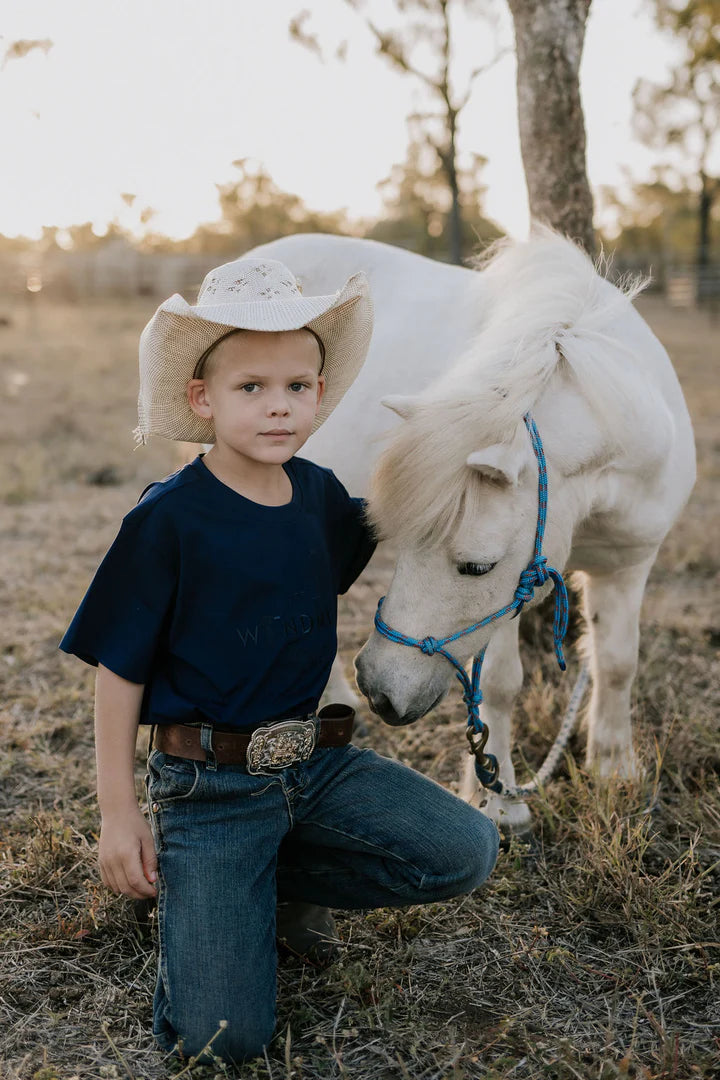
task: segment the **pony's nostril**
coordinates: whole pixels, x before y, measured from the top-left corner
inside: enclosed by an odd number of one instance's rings
[[[379,693],[375,694],[368,694],[367,697],[372,711],[378,715],[383,716],[388,710],[394,712],[388,698],[383,693]]]
[[[368,699],[371,708],[373,712],[380,716],[385,723],[391,726],[405,726],[417,719],[417,715],[413,712],[403,715],[398,713],[388,697],[383,694],[378,694]]]

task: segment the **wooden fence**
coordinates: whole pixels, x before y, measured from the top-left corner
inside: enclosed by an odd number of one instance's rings
[[[56,299],[81,299],[91,297],[111,297],[147,296],[162,299],[178,291],[188,299],[194,299],[204,276],[210,268],[235,256],[212,254],[154,254],[139,252],[121,240],[113,240],[94,249],[76,252],[53,251],[43,254],[30,251],[0,255],[0,297],[37,293]],[[720,308],[720,261],[703,268],[673,261],[665,252],[634,258],[615,254],[609,269],[610,280],[615,280],[628,273],[652,274],[650,290],[665,295],[672,306],[687,308],[703,306],[716,313]]]

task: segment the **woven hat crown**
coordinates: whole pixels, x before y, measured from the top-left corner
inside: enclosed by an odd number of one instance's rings
[[[247,302],[282,299],[296,299],[301,297],[301,290],[294,276],[283,263],[273,260],[244,258],[239,267],[238,260],[225,264],[210,271],[204,279],[198,295],[198,305],[228,302]]]

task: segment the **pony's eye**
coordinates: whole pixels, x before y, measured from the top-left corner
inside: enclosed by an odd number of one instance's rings
[[[462,575],[481,576],[487,573],[493,569],[496,563],[461,562],[457,564],[458,573]]]

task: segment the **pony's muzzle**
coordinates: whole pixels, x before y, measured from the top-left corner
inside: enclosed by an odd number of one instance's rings
[[[382,718],[384,722],[392,726],[403,726],[413,723],[431,711],[443,697],[447,689],[447,678],[442,671],[439,678],[419,681],[414,673],[406,669],[407,662],[420,660],[425,665],[432,666],[429,660],[423,656],[409,657],[404,662],[393,656],[394,663],[381,663],[379,657],[374,655],[371,639],[354,659],[357,686],[367,700],[372,711]]]

